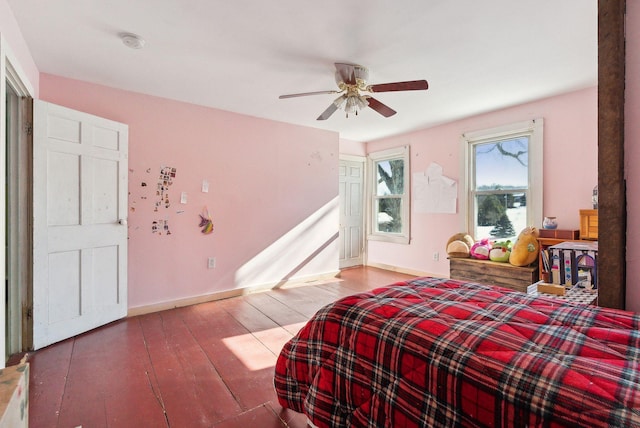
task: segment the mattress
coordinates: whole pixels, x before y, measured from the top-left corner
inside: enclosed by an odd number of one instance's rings
[[[518,426],[541,427],[613,427],[640,426],[640,315],[619,310],[574,304],[556,299],[534,296],[488,285],[438,278],[419,278],[343,298],[323,308],[283,347],[276,364],[274,381],[279,403],[284,407],[306,414],[310,423],[318,427],[507,427]]]

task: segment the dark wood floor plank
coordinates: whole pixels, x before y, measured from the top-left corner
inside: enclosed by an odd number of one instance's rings
[[[370,267],[344,270],[336,280],[321,281],[300,287],[286,288],[125,319],[27,355],[31,366],[30,391],[30,425],[36,427],[175,427],[268,427],[306,428],[306,416],[278,406],[273,385],[274,365],[281,348],[307,321],[321,307],[344,296],[413,277]]]
[[[208,357],[217,368],[222,377],[238,402],[245,411],[275,399],[275,393],[273,389],[273,369],[277,357],[234,318],[220,306],[213,303],[189,307],[190,316],[185,319],[193,335],[202,346]]]
[[[293,334],[284,328],[280,327],[271,329],[259,331],[253,333],[254,337],[258,340],[268,349],[276,356],[279,354],[282,348],[293,336]]]
[[[289,428],[308,428],[306,415],[293,411],[289,409],[282,408],[279,404],[275,403],[269,405],[272,406],[274,413],[276,413],[281,421]]]
[[[217,304],[224,309],[244,327],[248,331],[252,332],[271,329],[279,326],[275,321],[247,301],[246,296],[236,298],[223,300]]]
[[[344,282],[340,285],[346,289],[351,289],[355,293],[370,290],[375,288],[392,284],[399,281],[403,281],[415,278],[415,276],[376,268],[367,268],[357,267],[359,268],[346,269],[341,271],[339,277]]]
[[[153,316],[146,316],[141,319],[141,324],[153,370],[166,411],[169,424],[174,425],[175,420],[186,426],[211,426],[215,423],[233,416],[242,410],[230,394],[228,389],[201,347],[191,334],[182,317],[182,309],[157,313]],[[210,399],[217,396],[216,400]]]
[[[253,306],[276,323],[286,329],[292,334],[296,334],[300,327],[308,321],[308,317],[304,315],[293,307],[289,306],[281,301],[271,296],[271,292],[257,293],[244,296],[244,300]]]
[[[30,409],[29,419],[32,426],[37,427],[57,427],[58,416],[62,401],[68,372],[70,368],[72,351],[75,339],[69,339],[50,346],[29,355],[28,360],[30,364],[30,389],[29,393]]]
[[[287,427],[278,417],[274,412],[273,409],[266,405],[262,405],[234,417],[215,426],[215,428],[243,428],[247,427],[274,428],[282,428]]]
[[[282,327],[257,308],[249,303],[244,297],[233,299],[228,299],[220,302],[220,306],[223,308],[232,316],[259,341],[276,356],[277,356],[285,343],[293,337],[293,333]]]
[[[166,426],[165,415],[156,395],[157,390],[149,376],[150,366],[137,319],[131,319],[111,324],[91,332],[76,337],[71,363],[71,369],[67,379],[63,401],[60,409],[59,426],[63,427],[90,426],[100,427],[105,426]]]
[[[336,300],[335,295],[316,286],[309,286],[307,287],[301,287],[271,291],[270,295],[288,306],[293,307],[308,318],[312,316],[320,309],[324,306]]]

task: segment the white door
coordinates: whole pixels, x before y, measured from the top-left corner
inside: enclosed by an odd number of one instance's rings
[[[127,225],[128,126],[122,124],[37,100],[34,103],[33,166],[33,264],[33,347],[38,349],[126,316],[127,310]]]
[[[363,264],[364,230],[363,204],[364,174],[364,160],[360,161],[345,160],[341,158],[339,168],[340,223],[340,252],[339,267],[344,268]]]

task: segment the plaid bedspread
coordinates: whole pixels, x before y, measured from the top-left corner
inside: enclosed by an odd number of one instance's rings
[[[534,297],[504,289],[446,279],[421,278],[344,298],[321,309],[281,351],[275,370],[275,388],[281,405],[307,415],[310,422],[318,427],[578,427],[640,427],[640,315],[612,309],[576,305],[544,297]]]

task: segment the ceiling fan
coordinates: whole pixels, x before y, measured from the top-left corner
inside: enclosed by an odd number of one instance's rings
[[[327,120],[338,108],[344,108],[347,118],[351,112],[357,115],[359,110],[369,107],[386,117],[394,115],[396,111],[369,95],[360,92],[375,93],[397,91],[424,90],[428,89],[428,84],[426,80],[420,80],[371,85],[367,84],[368,76],[368,69],[360,65],[341,63],[335,63],[335,79],[339,90],[334,90],[299,93],[278,96],[282,99],[321,94],[340,94],[316,120]]]

